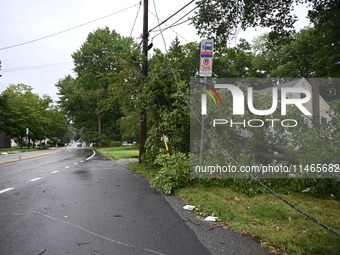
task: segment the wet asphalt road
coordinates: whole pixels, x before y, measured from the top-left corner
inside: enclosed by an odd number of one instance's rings
[[[93,155],[93,151],[85,148],[73,148],[41,157],[0,164],[0,192],[9,188],[13,189],[0,193],[0,254],[12,255],[29,254],[125,254],[209,254],[206,248],[202,245],[194,234],[160,194],[155,190],[150,189],[148,182],[119,164],[109,160],[104,160],[102,156],[96,155],[89,159]]]

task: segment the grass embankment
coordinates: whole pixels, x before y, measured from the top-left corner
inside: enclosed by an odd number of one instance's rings
[[[97,151],[103,153],[103,154],[116,160],[123,158],[125,158],[138,157],[139,153],[138,147],[131,145],[133,146],[121,146],[117,147],[101,148],[96,148]]]
[[[10,153],[15,151],[26,152],[31,151],[35,151],[40,150],[39,147],[32,148],[32,146],[29,150],[26,146],[26,149],[24,146],[21,150],[19,146],[14,146],[10,148],[0,149],[0,152],[6,152]]]
[[[261,194],[251,197],[236,192],[229,188],[217,187],[205,187],[202,185],[194,185],[194,186],[177,190],[175,195],[181,199],[184,204],[196,205],[196,211],[198,215],[213,215],[218,217],[218,221],[223,223],[223,227],[257,239],[263,246],[282,254],[331,254],[333,255],[340,254],[340,238],[310,220],[271,194]],[[289,194],[281,195],[300,209],[314,217],[321,222],[337,231],[340,231],[340,202],[332,198],[317,198],[305,193],[298,193],[290,192]],[[144,167],[140,167],[137,162],[129,163],[128,167],[150,179],[154,176],[155,169],[148,169]]]

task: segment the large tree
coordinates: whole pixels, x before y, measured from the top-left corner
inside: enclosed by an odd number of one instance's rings
[[[120,71],[119,59],[116,58],[121,53],[130,51],[133,46],[133,42],[131,38],[127,38],[120,36],[117,32],[106,27],[102,29],[98,29],[88,35],[86,40],[79,50],[72,54],[75,64],[76,80],[69,77],[59,81],[57,85],[61,99],[61,104],[77,127],[84,127],[88,141],[99,141],[103,138],[108,138],[119,139],[120,135],[116,122],[121,116],[119,104],[117,101],[113,100],[112,91],[109,90],[109,86],[113,81],[116,73]]]

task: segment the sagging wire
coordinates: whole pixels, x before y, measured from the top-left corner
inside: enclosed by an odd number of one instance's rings
[[[139,3],[138,3],[136,4],[135,4],[120,10],[110,14],[104,16],[90,21],[73,27],[63,30],[59,32],[55,33],[45,36],[35,39],[17,44],[4,47],[0,48],[0,50],[3,50],[21,46],[32,43],[42,40],[59,35],[60,34],[73,30],[78,28],[98,21],[104,19],[122,12],[139,5]]]
[[[168,26],[165,22],[164,24],[166,25],[178,36],[180,37],[188,43],[189,41],[177,32],[170,26]],[[152,12],[149,10],[149,12],[157,18],[157,15]],[[157,32],[161,30],[156,30],[153,32]],[[161,21],[159,18],[158,22]],[[152,39],[154,38],[153,36]]]
[[[187,16],[196,9],[199,7],[197,6],[190,11],[184,15],[176,21],[171,25],[163,29],[159,28],[161,29],[154,31],[156,32],[160,32],[151,38],[154,38],[161,34],[162,36],[162,33],[168,29],[185,23],[186,22],[190,21],[190,19],[188,19],[184,21],[179,24],[175,24],[177,23]]]
[[[130,33],[130,37],[131,37],[136,23],[139,13],[140,9],[141,9],[142,1],[140,1],[139,6],[135,19]]]
[[[183,7],[181,8],[173,14],[171,15],[166,19],[160,23],[158,21],[158,25],[157,25],[151,29],[150,28],[149,33],[153,31],[155,28],[159,27],[173,17],[184,9],[196,0],[193,0],[191,1]]]

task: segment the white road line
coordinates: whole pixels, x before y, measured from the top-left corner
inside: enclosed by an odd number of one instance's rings
[[[33,179],[29,180],[32,182],[33,182],[38,180],[42,178],[43,177],[38,177]]]
[[[60,172],[57,170],[52,172],[50,173],[53,174]]]
[[[82,163],[85,161],[83,160],[81,161],[79,162]]]
[[[90,157],[86,158],[86,160],[90,160],[91,158],[95,156],[95,154],[96,154],[94,150],[91,149],[93,153]]]
[[[78,165],[78,163],[74,163],[74,165]]]
[[[65,169],[71,168],[70,167],[70,166],[66,166]]]
[[[14,189],[15,188],[9,188],[1,190],[0,189],[0,194],[1,194]]]

